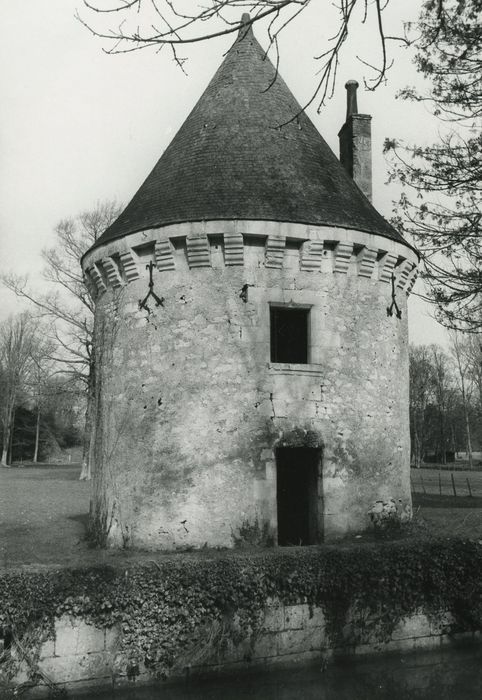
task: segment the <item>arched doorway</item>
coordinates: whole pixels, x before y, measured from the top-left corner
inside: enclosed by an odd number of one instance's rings
[[[277,474],[277,500],[278,542],[279,546],[308,545],[317,544],[321,538],[320,490],[322,449],[318,447],[280,447],[275,449]]]

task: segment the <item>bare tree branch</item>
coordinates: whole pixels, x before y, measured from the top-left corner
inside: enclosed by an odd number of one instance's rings
[[[267,38],[267,53],[274,51],[274,63],[279,66],[279,39],[282,32],[302,14],[312,4],[312,0],[207,0],[202,4],[193,0],[150,0],[146,3],[139,0],[124,2],[104,0],[83,0],[83,12],[77,10],[76,17],[94,36],[108,42],[109,46],[103,49],[107,54],[125,53],[150,48],[158,50],[170,46],[175,61],[184,71],[185,59],[177,57],[176,46],[202,42],[238,32],[242,35],[252,25],[262,26]],[[319,111],[328,98],[332,96],[335,84],[341,49],[354,22],[354,10],[359,7],[362,12],[360,23],[364,25],[369,19],[375,23],[381,58],[380,65],[373,65],[361,56],[360,61],[374,73],[374,77],[364,80],[368,89],[374,89],[383,82],[391,64],[388,55],[382,16],[390,1],[375,0],[371,3],[366,0],[339,0],[339,4],[330,6],[338,13],[338,29],[315,59],[320,62],[311,96],[303,106],[303,110],[315,102]],[[391,37],[408,44],[408,38]],[[250,13],[250,18],[241,17],[241,12]],[[117,15],[120,22],[116,25],[113,21]]]
[[[88,397],[92,391],[93,377],[93,315],[94,305],[84,285],[79,259],[121,212],[121,207],[115,202],[98,203],[94,210],[83,212],[76,217],[60,221],[55,230],[57,238],[56,245],[41,252],[45,263],[44,278],[51,286],[47,292],[40,292],[28,286],[28,280],[12,273],[1,275],[0,281],[19,297],[29,301],[36,310],[38,318],[49,320],[44,333],[53,345],[48,354],[50,359],[63,365],[62,373],[68,373],[86,387]],[[89,465],[85,466],[88,474]]]

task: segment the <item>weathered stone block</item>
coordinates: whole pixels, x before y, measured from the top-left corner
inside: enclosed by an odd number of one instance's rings
[[[55,652],[56,656],[75,654],[82,654],[104,650],[104,630],[86,624],[82,621],[72,620],[68,616],[64,616],[55,622]]]
[[[310,606],[304,604],[303,609],[303,626],[306,628],[325,628],[326,624],[325,616],[323,610],[317,607],[312,607],[310,611]]]
[[[285,615],[285,611],[284,607],[281,603],[279,606],[267,607],[265,611],[265,615],[263,623],[263,630],[271,632],[276,632],[284,630]]]
[[[424,614],[416,614],[408,618],[400,621],[392,633],[392,639],[395,640],[412,638],[425,636],[429,636],[431,633],[431,626],[428,617]]]
[[[39,652],[39,658],[44,659],[55,655],[55,639],[48,639],[41,644]]]
[[[293,605],[289,606],[285,606],[284,611],[284,630],[290,630],[300,629],[304,626],[305,613],[304,615],[303,605]]]
[[[112,675],[112,660],[110,655],[106,652],[99,652],[85,655],[73,654],[67,654],[60,656],[50,657],[41,661],[39,665],[42,671],[55,683],[70,683],[83,680],[94,679],[100,679],[108,677]]]
[[[320,630],[316,629],[312,629],[306,630],[300,629],[298,630],[285,630],[277,635],[278,641],[278,655],[296,654],[308,651],[313,651],[322,649],[324,645],[324,640]]]
[[[274,632],[270,633],[262,633],[257,636],[253,646],[251,654],[253,659],[269,657],[273,657],[277,655],[278,633]]]

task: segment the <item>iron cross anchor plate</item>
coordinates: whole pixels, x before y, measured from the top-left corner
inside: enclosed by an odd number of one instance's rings
[[[392,300],[391,305],[387,307],[387,316],[393,316],[393,311],[395,308],[396,317],[401,320],[402,316],[402,312],[397,303],[396,299],[395,282],[395,277],[393,273],[391,277],[392,295],[391,293]]]
[[[154,285],[153,278],[153,272],[154,266],[152,261],[145,267],[149,270],[149,282],[148,284],[149,290],[147,294],[143,300],[139,300],[139,309],[143,309],[150,313],[150,309],[147,304],[148,298],[152,297],[156,303],[156,307],[160,306],[164,306],[164,298],[157,295],[153,290]]]

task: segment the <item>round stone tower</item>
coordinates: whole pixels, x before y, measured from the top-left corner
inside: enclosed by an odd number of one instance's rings
[[[410,504],[408,392],[408,351],[406,298],[415,281],[417,254],[371,205],[370,116],[357,114],[355,84],[349,82],[348,117],[340,133],[341,164],[302,110],[246,24],[206,90],[127,208],[85,255],[82,262],[87,284],[96,300],[95,335],[95,466],[91,515],[99,536],[114,546],[131,545],[163,550],[244,544],[311,544],[368,527],[367,511],[375,499],[390,497]]]

